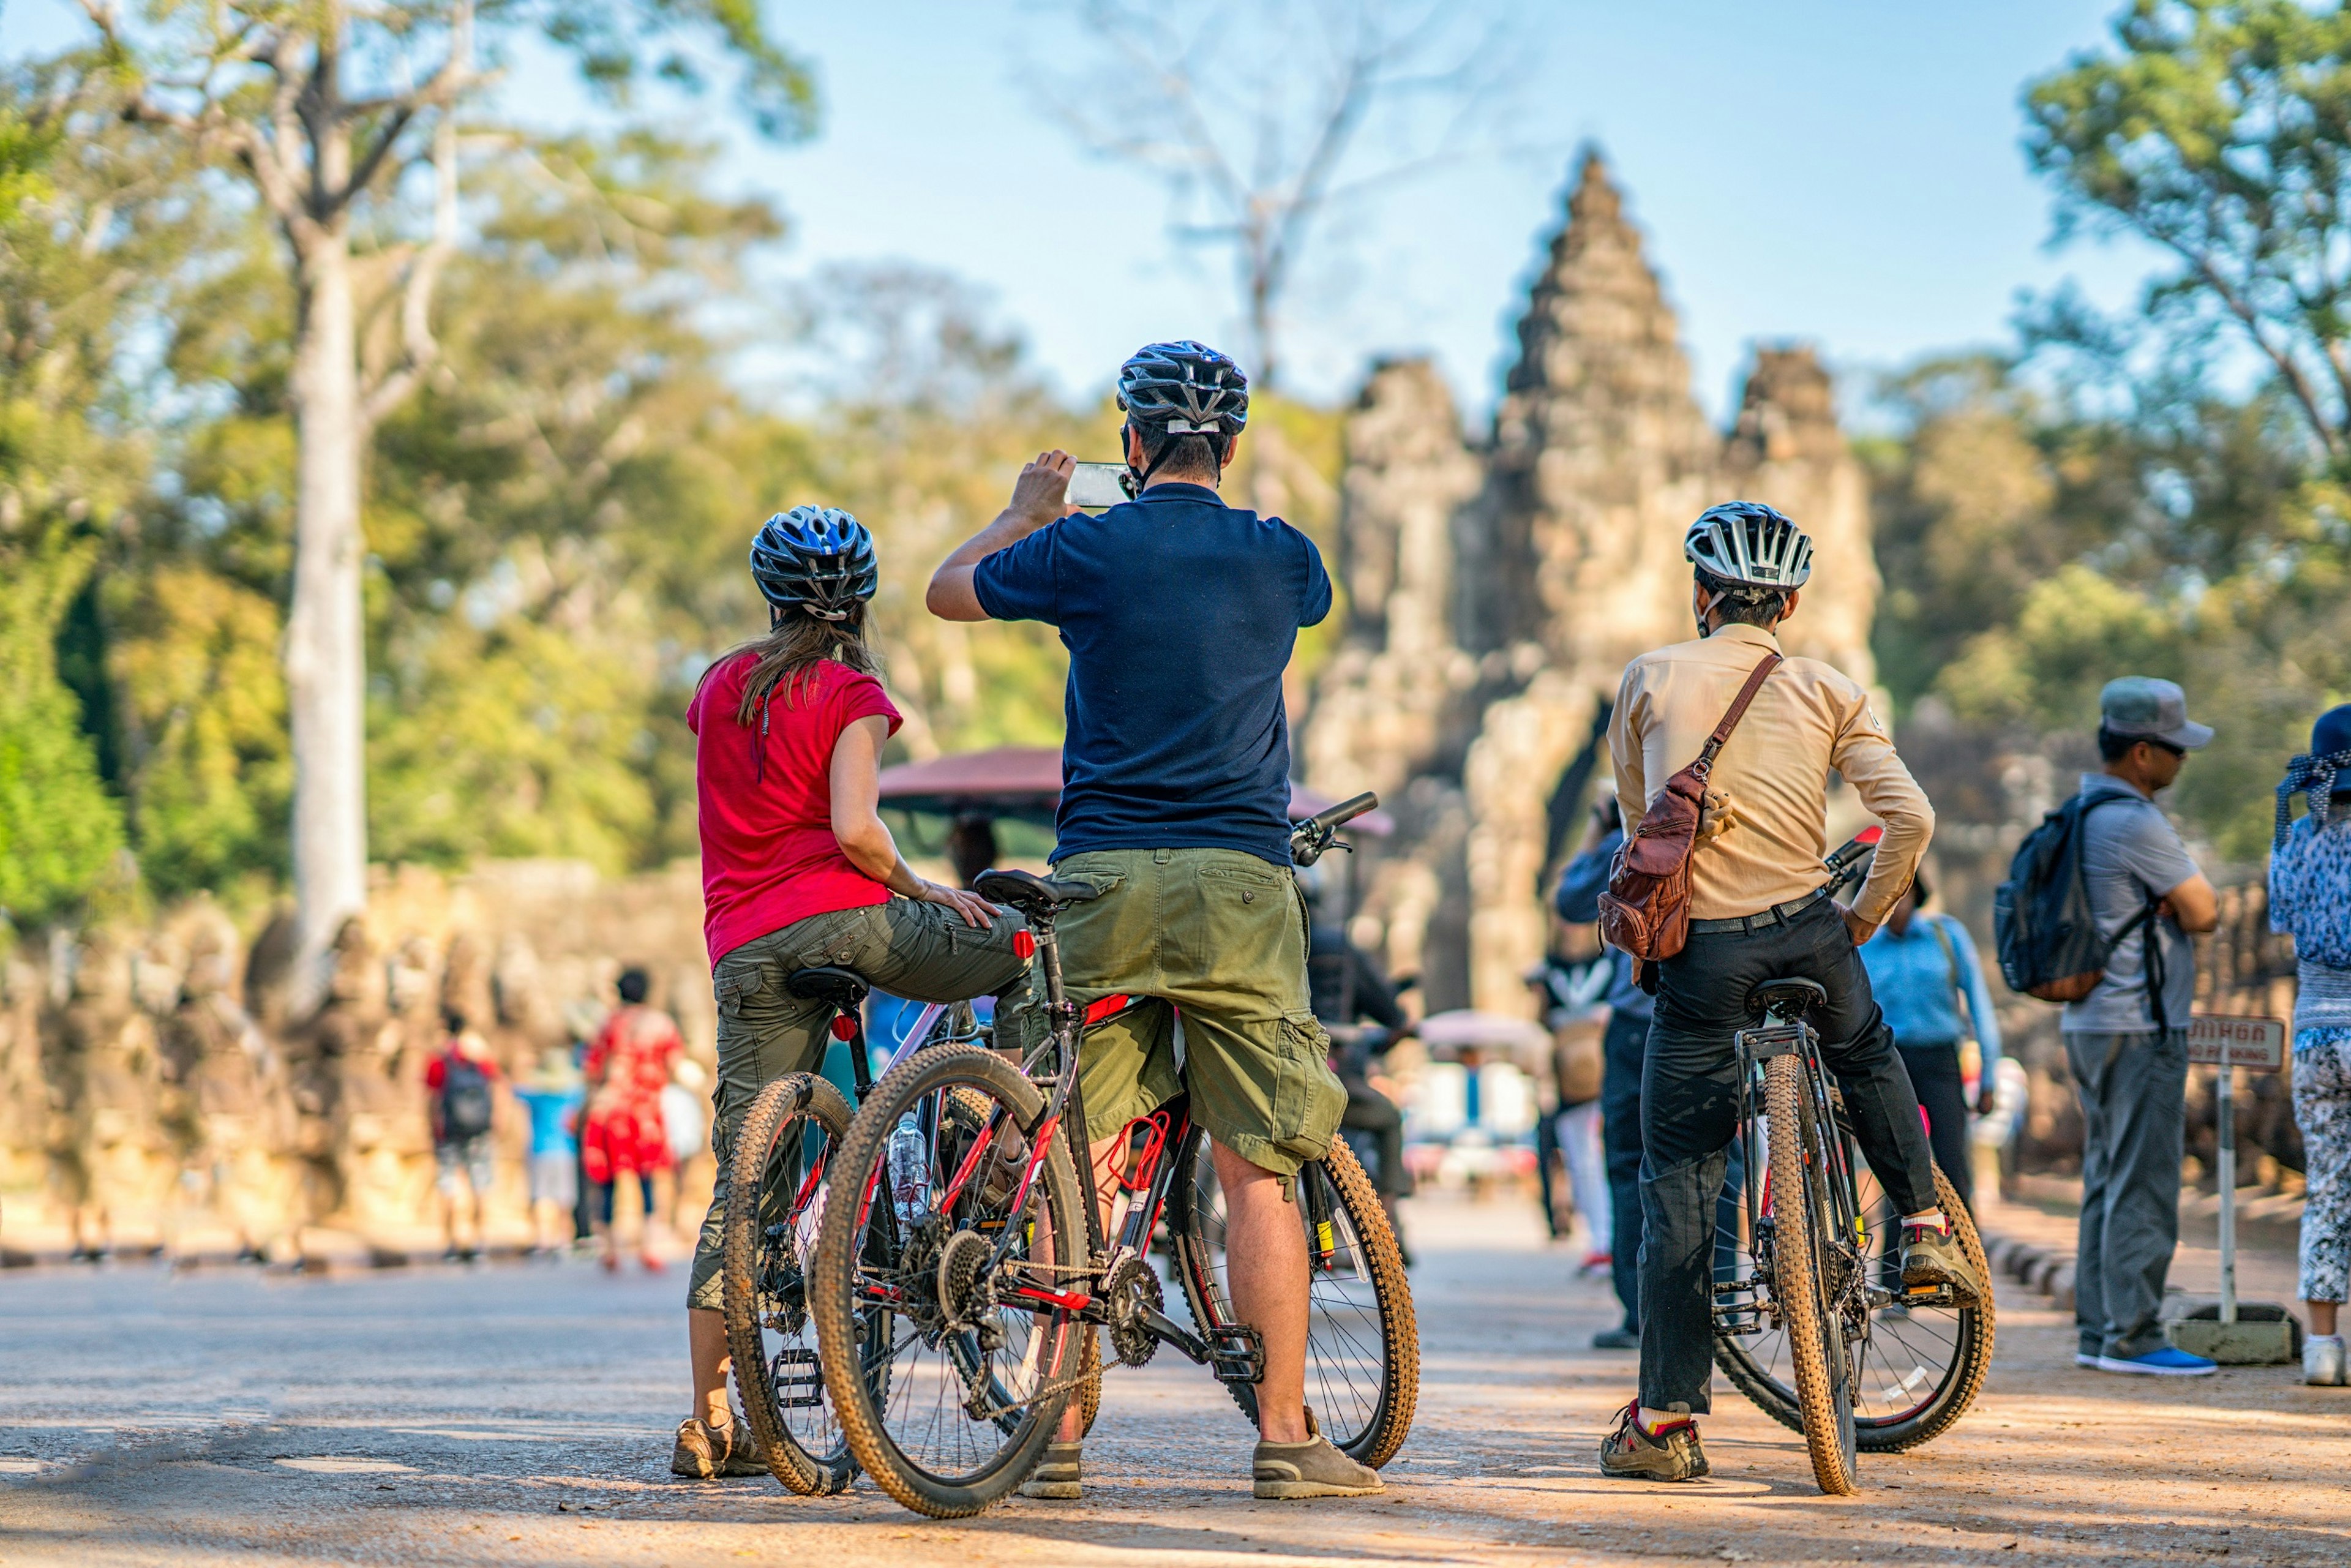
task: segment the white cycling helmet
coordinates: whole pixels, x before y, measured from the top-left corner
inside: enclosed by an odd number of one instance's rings
[[[1713,577],[1726,582],[1772,590],[1792,591],[1802,587],[1810,576],[1813,542],[1790,518],[1766,504],[1735,500],[1708,508],[1691,526],[1685,538],[1685,558]]]

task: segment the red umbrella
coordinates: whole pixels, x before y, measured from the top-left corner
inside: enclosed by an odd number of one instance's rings
[[[1003,747],[885,768],[879,776],[881,802],[893,808],[954,816],[1016,817],[1050,822],[1061,787],[1061,753],[1050,747]],[[1337,802],[1334,799],[1303,786],[1292,784],[1289,811],[1293,820],[1310,816]],[[1375,810],[1350,822],[1349,831],[1384,836],[1395,829],[1394,820]]]

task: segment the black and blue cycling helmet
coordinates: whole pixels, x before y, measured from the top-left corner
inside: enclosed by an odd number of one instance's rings
[[[1247,423],[1249,399],[1247,378],[1231,357],[1195,340],[1151,343],[1136,352],[1123,365],[1118,382],[1118,405],[1136,427],[1175,435],[1207,434],[1228,438],[1238,434]]]
[[[1708,508],[1694,521],[1685,538],[1685,558],[1714,578],[1725,583],[1766,590],[1791,591],[1802,587],[1810,577],[1813,542],[1788,517],[1766,504],[1732,500]]]
[[[834,507],[801,506],[770,517],[761,528],[748,553],[752,573],[765,599],[778,610],[798,609],[830,622],[847,620],[857,606],[872,598],[878,584],[878,569],[871,534],[850,512]]]

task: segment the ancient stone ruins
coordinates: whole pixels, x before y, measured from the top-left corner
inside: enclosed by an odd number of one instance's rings
[[[1792,515],[1815,538],[1815,573],[1784,643],[1873,684],[1868,637],[1877,588],[1865,478],[1836,423],[1829,376],[1809,347],[1758,348],[1732,429],[1715,431],[1696,403],[1674,314],[1601,155],[1584,154],[1560,227],[1518,328],[1520,351],[1486,438],[1466,439],[1447,389],[1426,361],[1396,360],[1374,368],[1347,426],[1338,560],[1350,608],[1342,647],[1319,678],[1301,746],[1308,781],[1339,795],[1375,788],[1397,813],[1400,832],[1364,855],[1362,908],[1384,931],[1391,965],[1423,976],[1429,1004],[1524,1012],[1530,1005],[1521,977],[1544,950],[1543,875],[1581,822],[1553,823],[1549,803],[1608,771],[1598,731],[1625,662],[1643,651],[1694,634],[1682,533],[1704,507],[1733,497],[1766,501]]]

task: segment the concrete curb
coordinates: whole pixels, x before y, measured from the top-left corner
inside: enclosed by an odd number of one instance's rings
[[[1995,1275],[2009,1279],[2029,1290],[2049,1297],[2052,1309],[2070,1312],[2074,1305],[2074,1256],[1990,1232],[1982,1237],[1986,1254]]]

